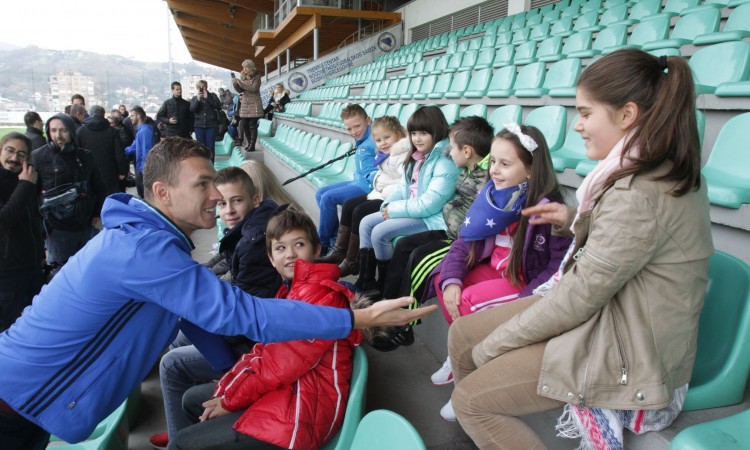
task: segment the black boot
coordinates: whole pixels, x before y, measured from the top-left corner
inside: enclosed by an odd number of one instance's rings
[[[349,242],[351,234],[351,229],[348,227],[340,225],[333,250],[328,255],[318,258],[316,262],[339,264],[345,259],[349,245]]]
[[[375,278],[376,266],[376,261],[374,251],[372,248],[361,248],[359,252],[359,277],[355,284],[357,291],[364,293],[374,290],[377,290],[377,283]]]
[[[384,291],[385,282],[387,277],[388,269],[390,264],[390,260],[382,261],[377,260],[377,269],[378,273],[377,278],[377,283],[378,291],[376,299],[382,299],[382,294]]]
[[[253,128],[251,127],[248,131],[247,142],[247,146],[245,149],[246,152],[254,152],[256,151],[255,147],[258,133],[258,131],[257,127]]]

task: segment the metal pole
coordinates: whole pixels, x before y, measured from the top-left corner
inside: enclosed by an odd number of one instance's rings
[[[168,63],[170,83],[173,81],[173,62],[172,58],[171,29],[171,23],[170,16],[171,14],[169,8],[167,10],[167,20],[168,54]]]
[[[107,85],[107,109],[110,109],[111,107],[111,95],[110,86],[109,71],[106,71]]]
[[[286,50],[286,58],[287,68],[287,72],[288,74],[291,69],[290,50],[288,47]]]
[[[35,70],[31,69],[31,75],[32,95],[35,112],[37,109],[37,105],[35,91],[34,71]]]
[[[317,60],[319,56],[319,29],[320,28],[316,27],[313,30],[313,60]]]
[[[281,56],[280,52],[277,56],[277,75],[280,75],[281,73]]]

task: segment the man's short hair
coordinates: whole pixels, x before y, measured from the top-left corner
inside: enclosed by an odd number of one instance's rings
[[[215,181],[216,186],[229,183],[242,183],[243,189],[250,198],[254,197],[258,193],[251,178],[241,167],[231,166],[232,167],[227,167],[218,171]]]
[[[76,99],[81,100],[81,104],[85,105],[85,98],[80,94],[73,94],[71,98],[71,104],[73,104]]]
[[[369,119],[367,112],[358,104],[348,104],[341,112],[340,118],[341,116],[342,121],[357,115],[361,116],[365,120]]]
[[[176,186],[178,179],[178,173],[180,169],[179,163],[184,160],[191,157],[198,157],[210,160],[211,155],[209,150],[204,146],[195,140],[178,137],[165,137],[149,151],[146,158],[143,172],[144,182],[144,195],[147,200],[152,200],[153,196],[152,187],[154,182],[161,181],[170,186]]]
[[[146,114],[143,108],[138,105],[137,105],[133,107],[132,107],[130,111],[131,115],[136,114],[141,120],[145,120]]]
[[[477,116],[470,116],[457,120],[451,127],[449,133],[459,148],[461,148],[466,145],[471,146],[479,156],[484,157],[489,154],[492,142],[494,138],[494,129],[484,118]]]
[[[21,140],[24,144],[26,148],[26,152],[29,153],[29,156],[27,156],[27,160],[30,160],[30,154],[32,148],[32,144],[30,139],[22,133],[16,132],[9,132],[3,136],[0,140],[0,149],[5,146],[6,143],[11,140]]]
[[[272,241],[280,239],[285,234],[297,230],[302,231],[313,247],[316,250],[321,244],[315,225],[310,217],[305,213],[296,209],[292,206],[289,207],[272,217],[269,221],[266,232],[266,239],[267,253],[271,255],[272,247]]]
[[[173,90],[175,86],[180,86],[181,88],[181,83],[177,81],[171,82],[170,89]]]
[[[80,114],[86,114],[86,107],[82,104],[73,104],[72,106],[71,104],[70,114],[68,115],[75,117],[76,117]]]
[[[92,105],[89,110],[89,115],[94,116],[104,117],[106,111],[105,110],[102,106],[98,105]]]
[[[27,127],[31,127],[37,122],[42,120],[40,116],[37,112],[33,111],[30,111],[24,114],[24,122]]]

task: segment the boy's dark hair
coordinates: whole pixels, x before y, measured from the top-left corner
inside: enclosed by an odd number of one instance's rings
[[[147,201],[153,199],[152,187],[154,182],[161,181],[170,186],[175,186],[177,182],[178,172],[180,168],[179,163],[184,160],[191,157],[199,157],[210,160],[211,155],[209,150],[204,146],[195,140],[178,137],[166,137],[158,143],[149,151],[145,161],[143,172],[144,182],[144,196]]]
[[[478,116],[469,116],[458,120],[450,127],[450,135],[460,149],[466,145],[471,146],[479,156],[484,157],[489,154],[492,142],[494,138],[494,130],[487,120]]]
[[[81,102],[84,106],[85,104],[85,97],[80,94],[73,94],[71,98],[71,105],[76,99],[81,100]]]
[[[181,88],[181,83],[177,81],[173,81],[170,86],[170,90],[174,89],[175,86],[180,86]]]
[[[40,116],[37,112],[33,111],[30,111],[24,114],[24,122],[27,127],[31,127],[37,122],[42,120]]]
[[[131,115],[136,114],[141,120],[145,120],[146,116],[146,114],[142,107],[141,107],[137,105],[130,110]]]
[[[349,103],[341,112],[340,118],[341,116],[342,121],[346,119],[350,118],[356,115],[362,116],[366,121],[369,117],[366,111],[359,104]]]
[[[321,242],[316,227],[311,218],[305,213],[296,209],[291,205],[281,212],[273,216],[269,221],[266,233],[266,241],[267,253],[271,253],[273,239],[277,240],[283,235],[294,230],[299,230],[305,233],[313,248],[320,248]]]
[[[251,178],[244,170],[235,166],[223,168],[218,172],[214,183],[218,186],[218,185],[238,182],[242,184],[244,190],[251,199],[253,197],[258,193]]]

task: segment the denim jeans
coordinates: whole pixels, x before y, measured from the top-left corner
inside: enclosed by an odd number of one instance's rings
[[[48,255],[47,259],[49,264],[57,264],[62,265],[88,242],[92,238],[99,232],[92,226],[80,231],[70,231],[58,229],[46,226],[47,238],[46,242]]]
[[[244,410],[238,411],[202,422],[197,421],[204,409],[202,403],[210,399],[215,386],[214,382],[190,388],[185,394],[183,404],[185,416],[194,424],[182,430],[171,439],[167,450],[275,450],[281,448],[236,431],[232,427],[244,412]]]
[[[50,438],[50,433],[29,421],[23,417],[9,414],[0,410],[0,447],[4,450],[44,450],[48,445]]]
[[[330,247],[336,235],[338,228],[338,213],[337,206],[342,205],[348,200],[355,197],[368,194],[352,181],[333,184],[320,188],[316,193],[316,200],[320,210],[320,223],[318,232],[321,240],[322,246],[326,249]]]
[[[183,396],[189,388],[221,378],[223,374],[213,369],[207,359],[192,345],[187,345],[173,348],[162,357],[159,368],[159,373],[163,396],[167,428],[170,439],[180,430],[191,424],[184,415],[182,411],[182,404]],[[173,345],[180,345],[180,334]]]
[[[394,238],[399,236],[410,235],[427,230],[427,226],[422,219],[408,218],[394,218],[386,220],[383,217],[381,212],[376,212],[365,217],[361,220],[359,229],[360,237],[360,248],[373,248],[377,260],[382,261],[386,261],[392,258],[394,250],[392,242]]]
[[[217,132],[217,127],[196,127],[194,130],[196,140],[208,148],[211,152],[211,158],[213,162],[215,155],[215,140]]]

